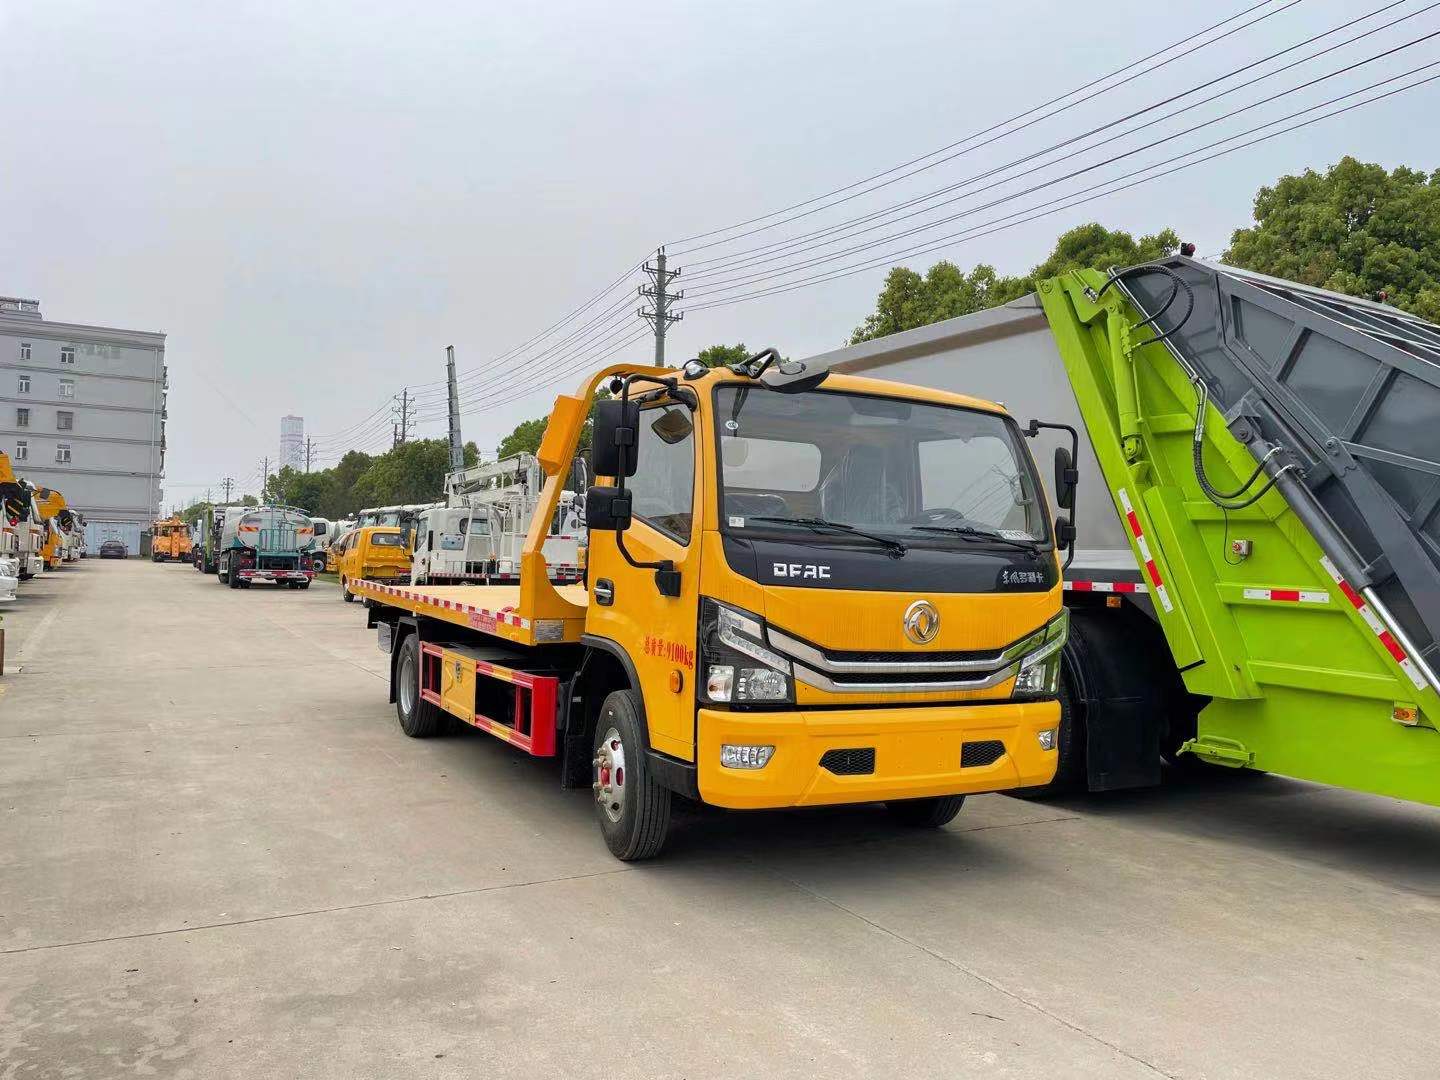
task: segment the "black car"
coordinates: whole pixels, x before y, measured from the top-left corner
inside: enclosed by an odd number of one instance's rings
[[[100,545],[98,558],[115,558],[124,559],[128,557],[128,549],[124,542],[117,540],[107,540]]]

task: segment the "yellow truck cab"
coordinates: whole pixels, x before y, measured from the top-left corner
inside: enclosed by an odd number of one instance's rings
[[[342,599],[346,602],[353,602],[355,595],[350,588],[351,583],[361,580],[390,584],[410,581],[411,554],[404,529],[397,527],[368,526],[352,529],[331,546],[328,557],[338,575]]]
[[[559,754],[565,782],[593,787],[598,823],[612,852],[624,860],[654,855],[663,844],[674,794],[732,809],[880,802],[903,824],[939,826],[954,818],[967,794],[1039,786],[1054,776],[1060,712],[1055,685],[1066,630],[1058,551],[1073,542],[1073,524],[1055,520],[1020,426],[997,404],[950,393],[805,369],[767,351],[732,369],[708,369],[694,361],[681,372],[622,366],[601,371],[573,396],[558,397],[539,455],[548,479],[527,540],[520,586],[387,587],[356,582],[392,656],[392,692],[401,726],[411,737],[432,734],[449,713],[536,754]],[[603,482],[587,492],[588,560],[584,585],[556,586],[548,578],[539,545],[593,404],[593,471]],[[1075,477],[1068,454],[1056,454],[1058,502],[1069,506]]]
[[[43,524],[45,530],[43,544],[40,553],[45,569],[50,570],[57,569],[63,561],[63,538],[56,518],[67,506],[64,496],[56,490],[47,488],[37,488],[34,495],[35,515],[37,521]]]
[[[160,562],[167,561],[190,562],[192,554],[192,539],[188,524],[176,514],[169,518],[157,520],[151,525],[151,561]]]

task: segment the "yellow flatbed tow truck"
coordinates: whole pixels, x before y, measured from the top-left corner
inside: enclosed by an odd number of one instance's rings
[[[1001,406],[960,395],[812,370],[767,350],[730,369],[611,366],[557,400],[538,456],[547,478],[524,547],[519,585],[412,586],[353,581],[391,662],[390,690],[402,731],[413,738],[433,735],[453,716],[538,756],[558,756],[566,786],[592,786],[599,826],[612,853],[626,860],[654,856],[664,843],[673,795],[738,809],[883,801],[899,824],[936,827],[952,820],[968,794],[1044,785],[1053,775],[1062,716],[1055,689],[1065,631],[1059,555],[1073,543],[1073,523],[1053,517],[1025,435]],[[556,586],[547,574],[542,543],[593,405],[593,471],[603,482],[586,493],[588,556],[584,583]],[[1056,460],[1057,503],[1073,506],[1075,467],[1063,449]]]

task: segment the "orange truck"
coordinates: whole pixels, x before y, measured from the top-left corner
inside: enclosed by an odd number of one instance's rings
[[[151,529],[152,534],[151,557],[154,562],[174,561],[187,563],[191,561],[192,551],[192,543],[189,527],[177,514],[171,517],[153,522]]]

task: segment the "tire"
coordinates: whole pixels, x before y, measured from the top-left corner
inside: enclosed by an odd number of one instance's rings
[[[308,581],[297,583],[296,587],[301,590],[309,589],[311,583]]]
[[[896,822],[908,827],[925,828],[939,828],[951,822],[963,807],[966,798],[963,794],[886,802],[885,806]]]
[[[671,818],[671,792],[658,784],[650,774],[646,757],[641,699],[635,691],[627,690],[610,693],[603,703],[596,726],[592,772],[596,816],[607,846],[613,855],[625,862],[655,857],[664,845]]]
[[[348,590],[343,576],[340,580],[340,586],[343,602],[350,603],[355,600],[355,595]]]
[[[395,698],[397,718],[403,732],[411,738],[428,738],[440,733],[446,725],[447,714],[437,706],[421,698],[419,685],[420,651],[417,634],[411,633],[404,638],[395,662]]]

